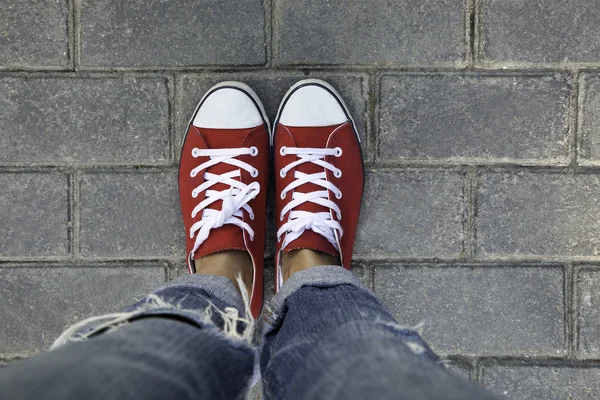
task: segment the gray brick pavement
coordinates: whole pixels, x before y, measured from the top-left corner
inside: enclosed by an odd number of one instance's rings
[[[600,354],[600,270],[587,266],[583,266],[578,272],[576,276],[576,301],[578,314],[576,316],[576,330],[577,334],[576,349],[579,355],[583,358],[597,359]]]
[[[579,151],[580,162],[583,164],[593,164],[598,165],[600,161],[600,75],[587,73],[581,75],[580,86],[580,99],[579,97],[580,110],[578,118],[579,123],[578,130],[581,137],[581,143]]]
[[[379,65],[408,64],[458,64],[462,62],[466,51],[463,26],[466,15],[463,8],[465,3],[446,0],[430,0],[427,5],[405,0],[392,2],[385,0],[336,0],[325,3],[317,0],[275,0],[275,20],[279,59],[280,64],[375,64]]]
[[[477,198],[477,220],[476,225],[477,251],[482,257],[505,256],[521,256],[525,257],[540,256],[559,257],[598,256],[600,249],[600,194],[598,190],[600,183],[600,176],[593,174],[573,174],[516,172],[518,173],[491,173],[482,175]]]
[[[568,106],[570,98],[570,78],[565,75],[532,76],[468,74],[452,75],[430,74],[404,75],[385,76],[382,80],[379,129],[380,145],[379,157],[383,160],[434,160],[444,162],[499,162],[515,160],[521,163],[567,164],[569,152]]]
[[[500,62],[506,64],[534,63],[539,64],[562,63],[594,63],[600,59],[600,31],[596,28],[600,22],[600,10],[595,0],[575,0],[567,2],[557,2],[550,0],[544,0],[533,2],[519,2],[499,0],[489,0],[476,3],[481,7],[479,26],[481,33],[481,59],[485,62]]]
[[[115,258],[166,258],[184,255],[184,238],[177,189],[177,174],[173,172],[142,171],[118,173],[92,173],[81,176],[80,184],[81,214],[80,219],[81,255],[86,257]]]
[[[265,18],[262,0],[245,0],[242,4],[234,0],[220,1],[197,0],[151,1],[136,0],[124,2],[117,0],[83,1],[81,7],[81,62],[83,66],[106,67],[135,67],[221,65],[254,65],[266,63]]]
[[[7,173],[0,175],[0,226],[2,230],[2,240],[0,240],[0,258],[18,257],[63,256],[69,252],[69,232],[71,223],[68,210],[68,178],[62,173]]]
[[[396,314],[409,323],[426,322],[425,336],[451,361],[451,370],[515,398],[598,398],[598,271],[600,267],[598,213],[600,109],[598,8],[593,0],[520,2],[496,0],[358,1],[273,0],[221,1],[53,1],[31,3],[7,0],[0,14],[0,293],[11,302],[0,310],[0,363],[43,350],[63,327],[80,318],[119,307],[183,269],[183,239],[175,177],[181,139],[194,106],[209,86],[220,80],[243,80],[260,94],[272,119],[282,95],[295,81],[306,77],[327,79],[342,93],[357,120],[365,148],[368,176],[355,253],[355,272],[381,295]],[[267,295],[273,290],[272,243],[268,246]],[[91,300],[105,308],[95,308],[86,303]]]
[[[600,397],[600,368],[580,366],[559,366],[497,365],[483,368],[483,378],[484,386],[505,395],[508,399],[521,400],[532,400],[536,399],[553,400],[576,399],[594,399]]]
[[[78,265],[65,267],[43,263],[21,265],[0,265],[0,297],[3,303],[2,322],[0,329],[0,356],[26,355],[47,349],[64,329],[75,322],[92,316],[116,311],[128,305],[165,281],[166,275],[165,266],[160,264],[112,265],[96,265],[89,267]]]
[[[387,172],[372,170],[367,175],[359,230],[355,245],[355,253],[363,257],[381,258],[386,256],[397,257],[448,257],[459,256],[463,250],[463,220],[464,214],[463,175],[452,172]]]
[[[67,67],[70,63],[69,57],[71,52],[70,48],[68,16],[70,11],[69,0],[53,0],[40,2],[27,2],[17,1],[3,2],[0,20],[0,68],[34,68],[38,67],[59,69]]]
[[[164,78],[98,76],[94,77],[7,77],[0,79],[0,129],[4,134],[0,136],[0,163],[6,165],[32,165],[121,164],[130,165],[165,164],[170,158],[169,141],[169,112],[168,81]]]
[[[408,325],[424,324],[424,337],[437,352],[444,354],[514,356],[531,356],[535,355],[558,356],[566,354],[563,288],[563,270],[559,267],[519,267],[499,266],[453,267],[441,265],[433,267],[419,266],[375,266],[374,287],[401,323]]]

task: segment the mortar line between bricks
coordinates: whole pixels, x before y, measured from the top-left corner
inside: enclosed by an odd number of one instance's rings
[[[573,357],[574,359],[578,358],[579,354],[580,340],[580,332],[579,315],[581,307],[580,306],[580,296],[579,289],[577,284],[579,275],[582,270],[581,266],[577,265],[573,265],[572,268],[572,313],[572,321],[573,343]],[[585,270],[594,270],[593,268],[589,268],[587,265]]]
[[[269,68],[273,65],[273,0],[263,0],[263,4],[265,9],[265,41],[266,67]]]
[[[482,11],[482,0],[473,0],[472,21],[472,44],[473,68],[481,67],[480,66],[482,42],[482,28],[483,24]]]
[[[466,260],[462,258],[440,258],[436,257],[424,258],[395,258],[391,257],[381,258],[366,258],[355,256],[352,260],[358,265],[388,268],[393,267],[400,267],[417,268],[424,267],[440,269],[461,268],[497,268],[501,267],[516,268],[531,268],[554,269],[562,267],[567,263],[575,265],[584,265],[591,270],[600,270],[600,257],[594,259],[582,260],[533,259],[524,259],[516,260],[498,259],[482,261],[478,260]],[[158,255],[154,256],[131,256],[127,257],[93,256],[80,257],[77,261],[87,263],[119,263],[142,262],[165,262],[182,263],[186,261],[181,257],[163,256]],[[41,262],[72,262],[73,258],[69,256],[0,256],[0,264],[11,264]],[[273,262],[273,257],[267,257],[264,262]]]
[[[480,378],[482,374],[481,373],[481,365],[479,357],[475,357],[473,361],[472,379],[474,383],[480,385],[484,384]]]
[[[280,36],[281,30],[280,28],[282,15],[281,14],[280,4],[278,0],[267,0],[270,1],[271,7],[270,20],[271,18],[271,39],[270,43],[271,47],[271,52],[270,67],[274,69],[279,66],[280,58]]]
[[[536,355],[530,356],[480,356],[479,361],[482,371],[492,366],[502,365],[523,366],[557,367],[584,368],[596,368],[600,367],[600,360],[572,360],[550,356]]]
[[[468,259],[472,259],[475,253],[476,239],[475,227],[477,187],[477,173],[475,168],[468,168],[464,180],[463,195],[465,200],[465,204],[463,228],[463,250],[464,256]]]
[[[452,164],[430,163],[431,164],[410,162],[402,163],[387,163],[379,162],[369,164],[367,168],[379,172],[379,171],[394,172],[425,171],[460,171],[467,167],[478,167],[479,174],[496,173],[537,173],[560,174],[596,174],[600,173],[600,165],[583,165],[573,166],[567,165],[563,166],[549,165],[532,165],[506,164],[502,163],[492,164]]]
[[[568,118],[569,140],[568,144],[569,146],[569,158],[571,166],[578,166],[579,150],[578,116],[579,114],[579,81],[580,73],[576,72],[572,75],[573,83],[569,98]]]
[[[368,98],[367,111],[368,131],[366,135],[367,137],[367,149],[368,153],[367,160],[371,160],[375,162],[377,158],[378,149],[379,125],[379,111],[380,87],[378,74],[376,72],[368,75]]]
[[[183,78],[181,74],[175,74],[175,78],[174,85],[175,89],[174,94],[174,141],[173,146],[174,150],[173,159],[173,166],[177,169],[179,164],[180,154],[184,132],[177,132],[178,127],[181,125],[181,121],[183,108],[183,95],[184,91],[183,86]],[[187,129],[187,120],[185,126]]]
[[[67,18],[67,37],[68,57],[70,66],[72,70],[75,70],[75,55],[74,51],[75,47],[75,22],[74,24],[75,16],[75,9],[74,0],[67,0],[68,15]]]
[[[81,65],[81,0],[70,0],[72,4],[71,10],[73,22],[73,31],[71,37],[73,45],[73,66],[74,70],[78,70]]]
[[[72,199],[73,223],[72,221],[73,241],[73,247],[72,252],[74,260],[81,260],[81,242],[80,237],[81,225],[81,202],[81,172],[75,171],[72,175],[73,182]]]
[[[355,255],[352,260],[358,264],[366,264],[385,267],[392,266],[423,266],[435,268],[472,267],[490,268],[497,267],[530,267],[553,268],[561,267],[568,263],[575,265],[585,265],[590,264],[597,265],[597,269],[600,269],[600,257],[590,260],[560,260],[548,258],[544,259],[493,259],[483,260],[475,259],[467,260],[461,257],[424,257],[420,258],[416,257],[394,257],[389,255],[379,258],[366,258],[363,256]]]
[[[462,258],[429,258],[425,259],[407,258],[394,258],[366,259],[355,256],[353,262],[358,265],[387,268],[392,267],[399,267],[418,268],[423,267],[440,269],[461,268],[487,268],[512,267],[554,269],[562,267],[567,261],[559,262],[555,260],[536,260],[510,261],[497,260],[485,262],[469,261]],[[131,256],[127,257],[93,256],[80,257],[77,261],[87,263],[120,263],[143,262],[162,262],[185,263],[185,259],[181,257],[165,256]],[[72,262],[73,258],[69,256],[17,256],[13,257],[1,256],[0,264],[11,264],[41,262]],[[593,264],[590,269],[595,270],[600,269],[600,258],[592,261],[580,262],[584,265]],[[274,262],[273,257],[267,257],[264,262]]]
[[[168,268],[167,269],[167,277],[168,281],[175,279],[177,276],[176,277],[177,268],[176,263],[172,262],[174,261],[169,260],[167,263]]]
[[[75,184],[74,173],[68,173],[67,198],[67,210],[68,232],[68,252],[74,259],[74,250],[75,248],[74,239],[74,186]]]
[[[86,269],[107,268],[105,269],[116,268],[120,268],[124,267],[132,269],[139,269],[162,268],[166,269],[170,267],[166,261],[156,262],[158,261],[119,261],[97,262],[85,262],[71,260],[59,262],[59,261],[46,262],[43,269],[56,269],[60,268],[77,270]],[[0,263],[0,268],[9,268],[13,269],[26,268],[30,268],[34,262],[14,262],[10,263]]]
[[[369,287],[374,293],[376,289],[375,286],[375,270],[374,265],[369,264],[365,264],[364,266],[365,268],[365,272],[367,276],[369,284]]]
[[[564,74],[572,74],[580,72],[600,72],[600,67],[595,69],[583,69],[579,67],[572,67],[564,69],[555,68],[541,69],[508,69],[500,67],[496,68],[448,68],[437,66],[410,68],[388,68],[376,67],[370,68],[358,67],[330,66],[325,68],[313,65],[305,66],[279,66],[266,68],[248,67],[243,66],[232,68],[186,68],[182,67],[143,69],[137,68],[92,68],[79,66],[76,70],[53,67],[42,67],[14,69],[0,67],[0,76],[17,77],[46,77],[48,73],[52,77],[73,77],[77,78],[100,77],[119,77],[125,75],[132,75],[142,77],[162,77],[166,74],[180,73],[185,74],[195,74],[203,76],[245,74],[255,74],[259,76],[266,74],[305,74],[316,73],[345,75],[350,74],[362,75],[367,74],[392,75],[458,75],[513,76],[544,77],[559,73]]]
[[[571,359],[575,359],[574,344],[574,267],[572,263],[567,263],[564,270],[564,297],[565,319],[565,337],[567,352],[567,357]]]
[[[521,64],[517,65],[501,64],[477,64],[470,66],[463,62],[462,64],[440,64],[406,65],[353,65],[333,64],[328,65],[310,64],[284,65],[235,65],[167,66],[130,67],[122,66],[104,66],[100,67],[78,65],[76,72],[111,74],[118,73],[162,74],[175,72],[184,73],[208,74],[253,72],[260,73],[295,71],[304,72],[373,73],[377,72],[389,74],[398,73],[485,73],[542,74],[586,72],[600,72],[600,63],[594,64],[541,64],[537,65]],[[73,73],[73,69],[51,66],[43,66],[29,67],[25,66],[13,67],[6,67],[0,66],[0,74],[9,73],[36,73],[54,72],[58,74],[66,74]],[[273,58],[277,61],[278,55],[276,26],[274,26],[273,51]]]
[[[464,32],[465,50],[465,60],[468,66],[471,67],[474,65],[474,42],[475,34],[474,36],[475,20],[475,0],[464,0],[465,9],[464,16],[465,20],[464,25],[465,34]]]
[[[468,355],[464,355],[458,354],[460,355],[453,355],[441,357],[446,361],[456,364],[469,367],[470,371],[469,379],[474,382],[473,376],[474,378],[475,365],[477,358],[476,356]]]
[[[460,170],[471,167],[478,167],[483,173],[494,172],[544,172],[569,174],[574,173],[600,173],[600,164],[570,165],[541,164],[537,165],[524,165],[517,162],[513,163],[488,163],[484,164],[455,162],[455,163],[436,161],[425,162],[415,161],[394,162],[384,161],[376,162],[365,160],[365,169],[375,169],[379,171],[396,171],[427,170],[431,171]],[[113,163],[107,162],[102,162],[94,164],[76,163],[35,164],[15,163],[0,164],[0,172],[11,172],[44,171],[60,169],[65,170],[71,170],[75,169],[88,171],[142,169],[147,170],[174,167],[172,162],[165,161],[150,163],[141,160],[128,163],[117,162]]]
[[[176,127],[175,122],[175,118],[176,108],[175,104],[177,93],[177,89],[176,74],[172,74],[168,79],[167,89],[168,91],[168,113],[169,119],[168,123],[169,127],[168,136],[168,165],[176,165],[175,148],[176,135],[175,131]]]

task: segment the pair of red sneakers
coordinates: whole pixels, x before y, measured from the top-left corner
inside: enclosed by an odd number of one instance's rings
[[[179,172],[179,190],[186,235],[187,263],[190,273],[194,273],[194,259],[225,250],[248,251],[253,263],[253,281],[250,305],[255,319],[260,314],[263,300],[263,279],[267,197],[270,172],[270,155],[273,159],[276,191],[277,244],[276,249],[276,291],[282,284],[281,253],[299,249],[310,249],[340,257],[342,267],[349,269],[363,191],[364,169],[360,140],[354,123],[340,95],[326,82],[318,80],[304,80],[294,85],[284,96],[272,131],[262,103],[249,86],[238,82],[223,82],[211,88],[201,100],[189,124],[182,150]]]

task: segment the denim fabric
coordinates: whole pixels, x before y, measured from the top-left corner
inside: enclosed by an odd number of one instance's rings
[[[39,356],[0,370],[0,398],[21,399],[164,399],[244,399],[251,382],[257,354],[256,347],[241,336],[246,325],[241,324],[231,331],[232,315],[245,316],[242,299],[227,278],[203,275],[182,277],[159,289],[127,310],[127,321],[114,326],[107,324],[100,330],[82,330],[75,340],[95,332],[86,341],[78,341]],[[351,273],[339,267],[323,266],[295,273],[286,283],[265,310],[263,319],[260,363],[266,399],[365,399],[491,399],[496,397],[464,380],[453,376],[440,366],[437,358],[415,331],[397,323],[379,300]],[[224,317],[218,310],[227,311]]]
[[[21,361],[0,370],[0,399],[84,399],[89,400],[138,399],[158,400],[171,399],[243,399],[250,386],[257,350],[249,342],[222,333],[224,319],[213,307],[223,310],[233,306],[243,314],[243,303],[235,288],[227,278],[203,275],[182,277],[153,292],[170,304],[165,308],[156,308],[150,295],[126,311],[136,310],[127,322],[113,329],[107,329],[85,341],[76,341],[31,359]],[[210,320],[206,318],[206,309],[213,310]]]

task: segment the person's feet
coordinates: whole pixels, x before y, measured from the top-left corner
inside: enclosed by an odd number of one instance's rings
[[[277,290],[292,273],[312,266],[334,264],[349,269],[362,198],[364,179],[363,161],[359,138],[352,119],[338,93],[326,82],[315,80],[306,80],[298,83],[291,88],[282,101],[274,129],[273,145],[276,191],[277,245],[276,250]]]
[[[269,125],[263,107],[255,93],[246,85],[236,82],[223,82],[210,89],[199,104],[189,125],[182,149],[179,173],[179,191],[186,235],[186,258],[190,273],[197,273],[226,276],[236,284],[238,273],[242,278],[250,296],[252,314],[256,317],[260,314],[263,298],[263,275],[266,216],[265,212],[269,169]]]

